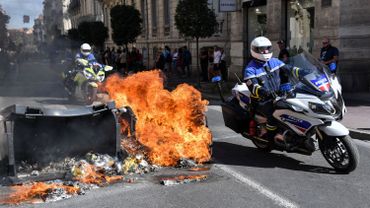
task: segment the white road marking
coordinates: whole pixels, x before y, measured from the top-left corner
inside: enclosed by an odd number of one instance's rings
[[[251,179],[243,175],[224,165],[217,164],[215,166],[232,176],[241,182],[255,189],[263,195],[272,200],[277,204],[282,207],[290,208],[294,208],[299,207],[299,206],[289,200],[282,197],[262,185]]]
[[[208,106],[208,109],[215,110],[221,112],[222,112],[221,106],[217,105],[212,105]]]

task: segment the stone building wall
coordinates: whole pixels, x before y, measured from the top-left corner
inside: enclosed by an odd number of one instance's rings
[[[342,82],[345,91],[370,91],[370,5],[368,0],[350,0],[352,1],[340,0],[340,14],[338,35],[340,39],[339,47],[340,51],[340,66]]]

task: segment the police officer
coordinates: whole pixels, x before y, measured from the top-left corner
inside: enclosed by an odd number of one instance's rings
[[[320,54],[320,59],[322,63],[326,65],[330,68],[331,72],[335,74],[337,70],[337,65],[339,53],[338,49],[330,44],[330,39],[328,38],[324,38],[322,42],[323,46],[321,49]]]
[[[300,77],[300,70],[295,67],[291,68],[284,64],[283,62],[276,58],[272,58],[273,53],[272,50],[272,43],[268,38],[261,36],[256,38],[251,42],[250,51],[253,58],[244,70],[244,80],[252,94],[252,98],[255,108],[256,114],[265,117],[265,121],[258,121],[261,127],[261,131],[259,137],[266,137],[269,139],[274,140],[276,144],[285,145],[284,137],[279,133],[276,132],[277,128],[275,124],[275,120],[272,115],[274,110],[273,105],[274,98],[279,91],[291,91],[289,80],[290,72],[293,76]]]
[[[80,48],[80,52],[76,54],[76,59],[81,58],[86,60],[90,62],[89,63],[97,62],[94,55],[92,54],[92,50],[91,46],[87,43],[83,43],[85,44],[82,44]]]

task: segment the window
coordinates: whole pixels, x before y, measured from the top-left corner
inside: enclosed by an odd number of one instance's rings
[[[332,1],[330,0],[321,0],[321,6],[324,7],[330,7],[332,3]]]
[[[291,0],[288,2],[287,15],[287,27],[288,25],[287,32],[287,45],[290,49],[289,52],[291,56],[295,55],[303,50],[310,52],[312,52],[313,44],[313,40],[314,18],[315,14],[314,5],[314,0]]]
[[[164,0],[164,21],[165,25],[169,25],[170,23],[170,1],[168,0]]]
[[[141,15],[143,22],[143,28],[142,35],[143,37],[146,36],[147,21],[146,14],[146,0],[141,0],[140,7],[141,11]]]
[[[171,14],[170,13],[170,1],[168,0],[163,0],[164,6],[164,28],[165,26],[164,31],[165,35],[169,35],[170,33],[170,18]]]
[[[266,6],[260,6],[256,7],[252,7],[248,8],[248,42],[250,43],[255,37],[260,36],[265,36],[267,31],[266,26],[267,23]]]
[[[157,9],[156,0],[152,0],[151,3],[151,10],[152,22],[153,36],[156,32],[157,24]]]

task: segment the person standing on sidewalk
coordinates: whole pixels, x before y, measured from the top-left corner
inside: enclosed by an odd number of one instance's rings
[[[285,42],[283,40],[279,40],[277,43],[280,50],[278,57],[278,59],[285,63],[286,65],[289,61],[289,55],[290,57],[288,50],[286,48]]]
[[[202,81],[207,82],[208,80],[208,51],[204,48],[201,49],[200,60],[202,75]]]
[[[323,64],[327,65],[333,74],[336,74],[338,66],[337,67],[339,53],[338,49],[330,44],[330,39],[326,37],[325,37],[322,42],[323,46],[321,49],[320,55],[320,59]]]
[[[183,48],[184,52],[183,50],[183,55],[184,59],[183,57],[184,62],[183,71],[184,74],[182,75],[189,77],[191,76],[191,70],[190,66],[192,63],[192,57],[191,53],[188,49],[187,46],[184,46]]]
[[[222,54],[219,47],[217,46],[216,45],[214,49],[213,62],[213,76],[211,77],[218,76],[220,75],[220,66]]]
[[[225,52],[223,48],[222,47],[220,51],[221,53],[220,64],[220,68],[222,79],[222,80],[227,81],[228,79],[228,71],[226,61],[226,56]]]

